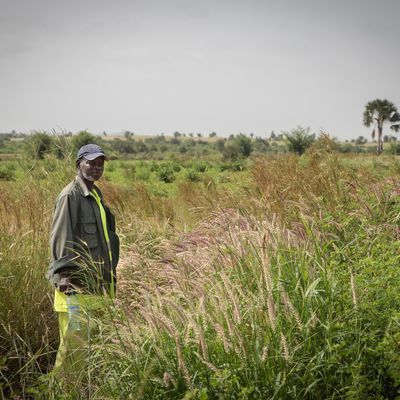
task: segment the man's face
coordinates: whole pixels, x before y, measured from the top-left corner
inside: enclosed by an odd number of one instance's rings
[[[79,165],[79,169],[82,175],[86,180],[91,181],[96,181],[100,179],[103,173],[104,169],[104,164],[105,160],[104,157],[99,157],[93,160],[88,160],[84,158],[81,161]]]

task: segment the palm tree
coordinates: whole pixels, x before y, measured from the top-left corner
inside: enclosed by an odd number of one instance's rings
[[[391,121],[393,124],[392,126],[391,124],[391,129],[395,131],[395,132],[399,132],[400,130],[400,114],[397,112],[392,116]]]
[[[396,123],[400,121],[400,116],[397,109],[395,105],[386,99],[382,100],[376,99],[371,101],[366,104],[363,116],[363,122],[366,127],[370,127],[374,123],[374,127],[372,133],[372,137],[374,140],[376,129],[378,134],[377,143],[377,155],[381,154],[383,150],[383,142],[382,138],[383,126],[386,123],[392,123],[391,128],[397,132],[400,128],[400,124]]]

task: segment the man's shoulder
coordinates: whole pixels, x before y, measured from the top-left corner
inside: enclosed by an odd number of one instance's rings
[[[70,197],[70,198],[74,198],[80,195],[79,185],[77,184],[76,180],[74,180],[64,187],[58,196],[57,200],[58,200]]]

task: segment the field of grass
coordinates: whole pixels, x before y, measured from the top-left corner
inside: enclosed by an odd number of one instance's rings
[[[49,259],[48,237],[54,201],[59,192],[74,176],[73,164],[53,159],[29,162],[24,159],[2,161],[0,186],[0,399],[311,399],[397,399],[400,395],[400,197],[400,161],[393,156],[346,156],[320,150],[301,157],[286,154],[256,157],[240,163],[224,163],[215,160],[109,161],[99,185],[116,216],[122,242],[117,299],[104,316],[92,316],[99,331],[92,339],[86,371],[62,387],[48,373],[53,365],[58,343],[58,325],[52,306],[53,290],[44,277]]]

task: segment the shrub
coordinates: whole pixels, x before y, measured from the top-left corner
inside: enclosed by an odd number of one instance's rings
[[[315,134],[310,134],[310,128],[303,128],[299,125],[298,127],[288,132],[284,132],[284,140],[288,147],[289,151],[293,152],[301,156],[311,145],[315,140]]]
[[[148,181],[150,178],[151,173],[149,169],[146,165],[145,165],[138,167],[136,171],[136,179],[144,181]]]
[[[71,142],[74,150],[76,153],[79,149],[79,148],[90,143],[94,143],[98,145],[102,145],[102,141],[101,138],[97,137],[86,131],[80,131],[77,135],[73,136]]]
[[[125,154],[132,154],[137,152],[136,145],[136,141],[132,140],[128,140],[124,141],[120,140],[116,139],[118,140],[113,140],[111,143],[111,147],[120,153]]]
[[[200,176],[195,170],[189,169],[186,174],[186,178],[188,181],[195,182],[199,182],[200,180]]]
[[[254,151],[256,151],[260,153],[266,153],[269,151],[270,147],[268,140],[260,138],[256,138],[253,145]]]
[[[194,167],[195,171],[203,173],[207,171],[208,167],[207,163],[202,161],[200,161],[195,163],[194,162]]]
[[[150,170],[151,172],[155,172],[159,171],[159,170],[161,166],[161,164],[154,161],[152,161],[152,163],[150,165]]]
[[[240,134],[230,139],[225,143],[223,151],[223,156],[224,160],[229,160],[234,161],[240,158],[248,158],[253,150],[252,142],[251,139],[243,134]]]
[[[10,140],[10,138],[3,135],[0,135],[0,149],[4,147],[5,147],[6,143],[8,143]]]
[[[181,165],[179,163],[175,162],[172,162],[166,165],[170,168],[171,168],[173,172],[177,173],[181,171]]]
[[[354,146],[350,143],[345,143],[340,145],[338,151],[342,153],[348,153],[355,152],[356,147]]]
[[[166,183],[172,183],[175,179],[176,178],[173,170],[170,165],[163,165],[158,171],[158,176],[160,181],[162,181]]]
[[[15,179],[15,169],[12,164],[7,164],[5,165],[0,165],[0,180],[11,181]]]
[[[236,162],[226,163],[222,163],[220,166],[220,171],[223,172],[229,170],[234,171],[236,172],[245,170],[246,167],[245,166],[244,162],[240,161],[234,161]]]
[[[26,149],[28,154],[31,158],[38,159],[43,159],[45,155],[51,152],[52,148],[53,141],[51,136],[50,136],[45,132],[35,132],[29,137],[25,140]]]
[[[218,151],[222,153],[224,149],[226,141],[226,139],[221,138],[219,139],[215,142],[214,146],[216,149]]]
[[[389,150],[390,154],[399,155],[400,153],[400,143],[396,142],[391,142],[390,145]]]
[[[181,145],[180,145],[178,149],[179,153],[184,154],[186,154],[188,152],[188,148],[183,144]]]

